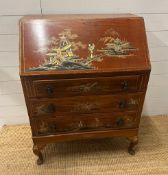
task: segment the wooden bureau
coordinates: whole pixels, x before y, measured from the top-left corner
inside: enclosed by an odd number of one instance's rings
[[[42,165],[43,159],[41,151],[46,144],[63,141],[68,141],[82,139],[88,139],[110,137],[124,137],[130,140],[130,144],[127,151],[131,154],[135,153],[133,148],[138,142],[138,133],[141,114],[150,72],[150,64],[144,22],[143,18],[129,14],[121,15],[67,15],[45,16],[29,16],[23,17],[20,21],[20,75],[29,116],[32,131],[33,147],[33,151],[38,157],[37,163]]]

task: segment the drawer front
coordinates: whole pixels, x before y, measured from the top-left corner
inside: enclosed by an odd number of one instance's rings
[[[129,128],[133,128],[137,127],[137,122],[138,118],[135,113],[116,113],[112,114],[113,113],[107,115],[102,116],[100,115],[92,116],[86,115],[82,117],[76,117],[66,116],[58,118],[40,119],[33,119],[33,126],[32,124],[34,136],[35,135],[50,135],[63,133],[76,132],[84,132],[96,130],[100,130]]]
[[[56,99],[44,100],[40,99],[32,100],[30,101],[31,107],[31,115],[34,116],[48,116],[57,115],[65,113],[81,114],[90,113],[108,113],[114,111],[136,111],[141,103],[141,100],[143,96],[143,93],[137,93],[139,94],[122,95],[102,96],[88,96],[86,97],[82,96],[74,98],[64,98]]]
[[[34,92],[34,96],[37,97],[45,97],[49,98],[56,97],[63,97],[92,95],[102,95],[115,93],[120,92],[132,92],[139,91],[140,89],[140,85],[142,80],[142,76],[138,75],[134,75],[132,76],[128,76],[112,77],[106,78],[108,77],[100,78],[95,78],[89,79],[85,78],[81,79],[74,79],[54,80],[34,80],[33,82]]]

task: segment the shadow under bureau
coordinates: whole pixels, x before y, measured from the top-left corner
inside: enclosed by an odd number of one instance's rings
[[[124,137],[130,140],[130,144],[127,151],[131,154],[135,153],[133,148],[138,142],[138,132],[141,114],[146,91],[150,72],[150,64],[144,22],[143,18],[129,14],[121,15],[76,15],[36,16],[29,16],[23,17],[20,21],[20,75],[29,116],[34,146],[33,151],[38,157],[37,163],[42,165],[43,161],[41,150],[49,143],[82,139],[89,139],[109,137]]]

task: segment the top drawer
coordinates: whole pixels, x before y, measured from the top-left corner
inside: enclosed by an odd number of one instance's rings
[[[36,97],[44,97],[48,98],[57,97],[80,96],[93,95],[101,95],[112,94],[120,92],[134,92],[139,91],[141,90],[141,86],[142,76],[140,75],[134,75],[130,76],[126,76],[106,77],[91,78],[71,79],[62,79],[58,80],[54,79],[46,80],[34,80],[33,83],[33,92],[32,94],[31,92],[31,96]],[[32,92],[32,89],[30,89],[31,91]]]

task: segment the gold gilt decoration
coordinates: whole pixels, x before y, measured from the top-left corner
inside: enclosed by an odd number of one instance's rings
[[[97,90],[100,90],[102,88],[97,84],[99,83],[95,82],[93,83],[89,83],[76,86],[68,87],[67,90],[69,91],[82,93],[86,93]]]
[[[133,51],[138,50],[132,46],[128,41],[124,40],[122,40],[117,32],[112,29],[107,30],[98,41],[97,44],[101,43],[102,47],[102,48],[97,49],[96,44],[88,41],[88,43],[82,43],[79,39],[78,41],[79,37],[78,35],[73,33],[70,29],[64,29],[63,31],[56,36],[53,37],[48,41],[47,48],[39,48],[41,49],[37,51],[39,52],[45,52],[45,59],[43,64],[36,67],[29,68],[28,71],[37,71],[60,70],[75,70],[96,69],[96,68],[93,63],[96,62],[100,62],[102,61],[104,56],[109,57],[124,57],[133,55]],[[80,57],[77,53],[82,50],[86,50],[84,51],[89,54],[86,58]]]
[[[75,112],[88,113],[95,111],[99,111],[100,105],[97,103],[91,103],[87,102],[85,103],[81,103],[74,105],[73,110],[72,108],[71,112]]]

